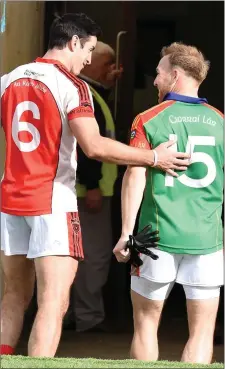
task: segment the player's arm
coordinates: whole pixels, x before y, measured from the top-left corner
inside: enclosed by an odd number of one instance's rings
[[[100,135],[98,125],[94,117],[81,117],[79,116],[69,120],[69,125],[79,144],[86,155],[91,158],[112,163],[132,165],[153,166],[154,162],[154,155],[153,150],[130,147],[129,146],[108,138],[103,137]],[[188,157],[190,156],[186,153],[180,153],[169,150],[169,148],[175,141],[169,141],[159,145],[155,150],[157,153],[158,158],[156,167],[174,176],[179,176],[174,171],[174,169],[181,170],[185,170],[189,164]]]
[[[102,160],[106,162],[120,164],[143,165],[148,165],[152,166],[154,162],[154,155],[152,151],[142,150],[138,150],[130,147],[117,141],[104,137],[100,135],[99,128],[95,119],[96,118],[77,118],[69,122],[71,129],[84,153],[90,158],[98,160]]]
[[[118,242],[113,251],[116,257],[119,262],[124,262],[128,261],[129,257],[129,253],[125,251],[125,247],[130,235],[132,235],[138,211],[143,197],[143,193],[145,188],[146,182],[146,167],[141,167],[129,166],[126,171],[123,179],[121,199],[122,213],[122,233],[120,238]],[[137,116],[134,121],[131,128],[130,147],[142,147],[146,149],[151,149],[151,145],[147,139],[142,120],[141,116]]]
[[[83,81],[80,91],[80,96],[78,99],[78,94],[76,90],[77,96],[73,95],[72,90],[69,93],[66,105],[67,116],[70,127],[80,146],[86,155],[90,158],[111,163],[122,164],[152,166],[155,164],[156,167],[174,176],[179,176],[173,171],[176,169],[185,170],[189,164],[189,160],[181,160],[189,158],[188,153],[178,153],[168,149],[175,142],[171,141],[163,143],[153,150],[130,147],[129,146],[108,138],[100,136],[99,127],[94,117],[93,106],[91,103],[91,94],[89,89]]]
[[[129,253],[124,249],[128,240],[129,240],[129,235],[132,235],[135,224],[138,211],[141,204],[146,183],[146,167],[129,166],[127,169],[123,178],[121,198],[122,216],[122,231],[121,236],[118,242],[113,251],[116,257],[119,262],[124,262],[128,261],[129,257]]]

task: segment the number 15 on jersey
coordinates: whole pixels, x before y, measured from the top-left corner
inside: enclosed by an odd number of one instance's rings
[[[201,145],[208,146],[215,146],[215,137],[211,136],[188,136],[188,139],[186,147],[186,153],[190,154],[191,158],[191,164],[196,163],[202,163],[206,165],[208,171],[205,177],[199,179],[195,179],[188,177],[185,173],[175,179],[172,175],[166,174],[165,179],[165,186],[170,187],[174,187],[174,180],[177,180],[184,185],[194,188],[201,188],[209,186],[216,178],[216,166],[214,161],[210,155],[206,153],[202,152],[194,152],[195,146]],[[172,150],[177,151],[177,144],[178,136],[175,134],[169,134],[169,140],[173,140],[177,142],[171,147]]]

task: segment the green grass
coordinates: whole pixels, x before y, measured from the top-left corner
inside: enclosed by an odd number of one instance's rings
[[[222,368],[224,367],[222,363],[214,363],[210,365],[194,364],[195,365],[185,363],[168,361],[148,362],[144,362],[132,360],[103,360],[91,358],[87,359],[67,358],[31,358],[23,356],[1,356],[1,368]]]

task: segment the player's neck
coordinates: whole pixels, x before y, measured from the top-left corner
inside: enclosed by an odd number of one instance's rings
[[[172,91],[180,95],[192,97],[198,98],[198,90],[194,89],[193,90],[189,89],[181,89],[177,91]]]
[[[198,92],[199,86],[195,83],[193,83],[193,80],[187,79],[186,79],[182,81],[178,81],[178,82],[174,87],[171,92],[173,92],[181,95],[193,97],[198,98]]]
[[[43,57],[43,58],[48,59],[56,60],[60,62],[62,64],[70,71],[71,67],[70,62],[68,59],[67,55],[62,50],[52,49],[53,50],[48,50]]]

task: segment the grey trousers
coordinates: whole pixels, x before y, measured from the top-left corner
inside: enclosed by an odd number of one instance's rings
[[[112,239],[111,212],[111,197],[104,197],[102,209],[99,213],[95,214],[88,213],[85,208],[84,198],[78,199],[78,208],[81,226],[85,260],[79,263],[77,275],[74,282],[72,295],[73,297],[73,308],[75,316],[76,326],[76,331],[84,331],[89,329],[102,322],[105,316],[102,289],[107,280],[113,248]]]

